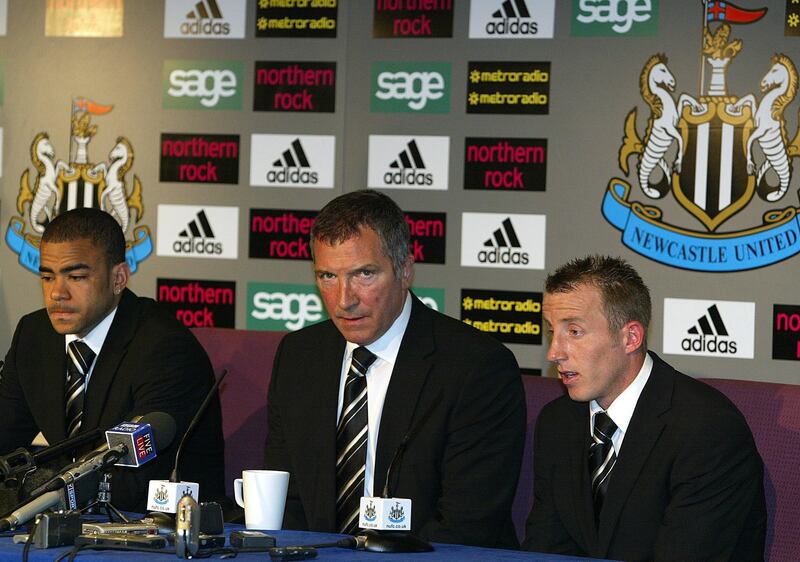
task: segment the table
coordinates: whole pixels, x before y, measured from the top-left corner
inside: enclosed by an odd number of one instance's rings
[[[356,551],[340,548],[320,548],[318,557],[312,560],[329,561],[356,561],[360,560],[396,562],[404,561],[415,562],[437,561],[472,562],[501,561],[523,561],[558,562],[579,561],[586,562],[586,558],[472,547],[458,545],[434,543],[435,551],[427,553],[391,554]],[[173,551],[164,551],[154,550],[150,553],[128,552],[103,550],[105,551],[81,551],[76,560],[142,560],[146,557],[155,560],[177,559]],[[298,531],[274,531],[269,533],[276,537],[278,546],[306,545],[333,542],[342,537],[341,535]],[[12,560],[18,562],[22,554],[22,544],[13,544],[12,538],[0,538],[0,561]],[[69,551],[71,547],[40,549],[31,548],[28,560],[51,562],[65,552]],[[269,560],[267,553],[242,553],[232,560]],[[232,531],[244,527],[228,524],[225,530],[227,536]],[[220,560],[220,556],[216,555],[206,560]]]

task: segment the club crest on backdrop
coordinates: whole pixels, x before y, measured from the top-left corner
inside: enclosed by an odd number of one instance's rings
[[[17,216],[12,216],[6,234],[6,243],[19,257],[20,264],[27,269],[38,274],[41,236],[47,224],[60,213],[76,208],[91,207],[106,211],[116,219],[125,234],[133,232],[126,245],[126,259],[133,273],[140,262],[147,258],[153,250],[149,227],[138,224],[144,216],[141,181],[135,174],[129,180],[128,175],[134,161],[134,150],[128,138],[119,136],[109,153],[109,162],[94,163],[89,160],[88,147],[97,130],[97,126],[91,123],[91,116],[108,114],[114,106],[99,104],[83,98],[73,99],[71,114],[70,151],[69,161],[58,159],[47,132],[40,132],[34,138],[29,149],[33,171],[27,168],[22,172],[16,204]]]
[[[745,10],[728,3],[707,2],[701,50],[700,96],[676,93],[677,81],[664,54],[653,54],[645,63],[639,77],[639,91],[650,112],[642,135],[637,127],[637,106],[630,111],[624,121],[622,142],[618,154],[618,164],[625,177],[611,179],[603,199],[602,209],[605,219],[622,232],[622,242],[634,251],[657,262],[687,270],[715,272],[741,271],[763,267],[794,257],[800,250],[799,189],[792,193],[791,186],[797,187],[792,168],[793,159],[800,157],[800,111],[792,134],[784,114],[795,99],[798,88],[798,72],[791,58],[779,53],[772,57],[760,83],[761,97],[751,93],[739,97],[728,91],[727,74],[744,47],[741,39],[731,38],[731,24],[751,24],[761,19],[767,9]],[[688,226],[667,221],[663,207],[652,204],[654,200],[663,200],[671,193],[679,208],[688,214]],[[750,205],[763,207],[760,223],[736,230],[727,222]]]

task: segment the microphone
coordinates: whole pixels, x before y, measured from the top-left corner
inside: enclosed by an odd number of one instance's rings
[[[207,410],[212,399],[216,394],[221,383],[228,373],[228,369],[223,369],[219,377],[214,383],[199,407],[182,437],[176,452],[174,465],[169,480],[151,480],[148,489],[148,510],[164,513],[176,513],[178,509],[178,503],[181,498],[188,495],[199,501],[199,483],[181,481],[179,477],[179,463],[184,446]]]
[[[68,466],[59,474],[32,492],[32,497],[63,488],[83,479],[87,475],[102,471],[115,464],[122,466],[136,467],[156,457],[156,451],[168,447],[174,438],[176,428],[174,419],[168,413],[156,412],[140,417],[140,423],[124,422],[105,432],[107,442],[83,457],[79,461]]]
[[[0,519],[0,532],[11,530],[28,521],[38,514],[62,502],[64,496],[58,491],[49,491],[39,496],[23,505],[4,518]]]
[[[355,542],[352,548],[377,552],[426,552],[434,549],[429,543],[410,533],[411,527],[412,499],[390,497],[390,484],[392,477],[399,468],[404,453],[408,445],[428,420],[442,400],[441,390],[426,411],[403,437],[394,454],[387,469],[386,478],[381,497],[362,497],[360,501],[359,527],[367,530],[354,537]]]

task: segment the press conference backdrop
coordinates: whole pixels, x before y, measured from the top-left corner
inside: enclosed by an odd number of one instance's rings
[[[541,323],[541,291],[546,272],[571,258],[594,252],[623,256],[637,268],[651,287],[655,307],[648,345],[688,374],[796,383],[800,370],[800,283],[798,85],[800,7],[791,1],[663,2],[656,0],[172,0],[160,1],[0,0],[1,215],[5,232],[0,257],[0,347],[7,347],[19,316],[42,305],[36,274],[40,233],[48,218],[74,206],[101,205],[125,225],[133,290],[168,303],[186,324],[293,331],[325,317],[311,274],[306,234],[318,209],[338,194],[367,186],[386,191],[407,212],[418,266],[414,286],[426,302],[507,342],[528,375],[549,374]]]

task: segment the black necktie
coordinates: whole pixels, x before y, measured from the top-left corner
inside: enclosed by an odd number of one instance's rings
[[[95,354],[84,341],[74,340],[67,345],[67,372],[65,400],[65,407],[67,434],[70,438],[77,433],[81,426],[83,412],[85,379],[95,358]]]
[[[337,450],[336,473],[337,495],[337,525],[339,533],[352,534],[357,528],[360,499],[363,495],[368,432],[367,386],[365,374],[377,357],[364,347],[358,347],[353,352],[351,364],[345,383],[342,411],[337,428]]]
[[[616,457],[612,442],[612,437],[617,428],[615,424],[605,411],[600,411],[594,415],[594,428],[589,450],[588,462],[592,485],[593,498],[596,521],[598,520],[610,479],[610,475],[616,461]]]

